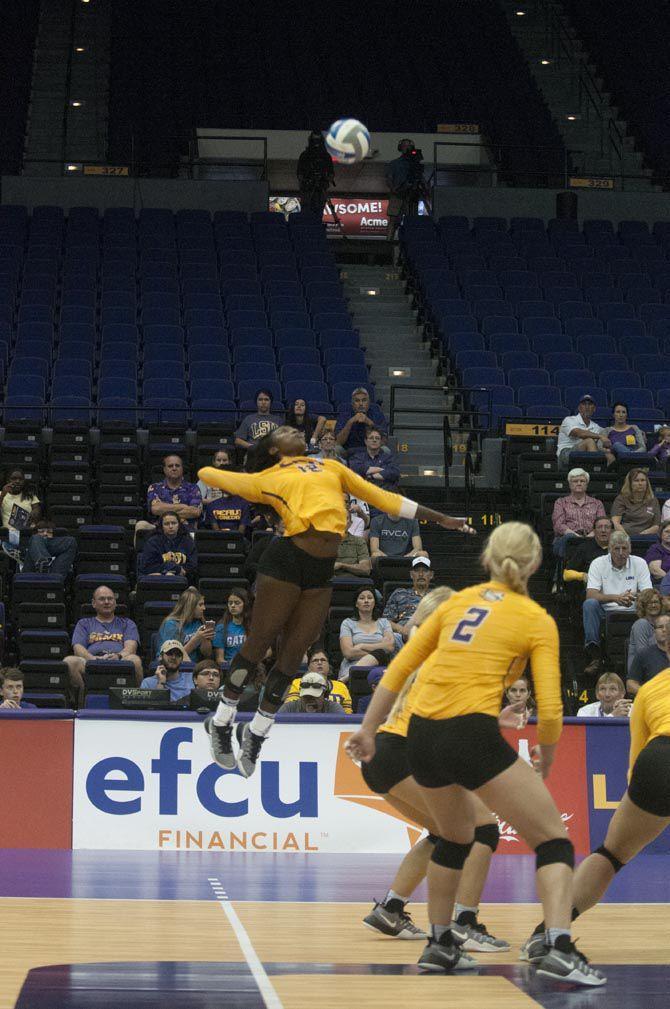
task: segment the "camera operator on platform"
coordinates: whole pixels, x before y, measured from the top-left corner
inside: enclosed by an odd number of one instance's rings
[[[417,215],[419,202],[424,196],[425,187],[423,159],[422,152],[414,147],[413,140],[404,137],[397,145],[401,155],[387,164],[386,171],[386,180],[389,190],[388,219],[388,237],[391,241],[404,215]]]
[[[331,158],[326,149],[325,142],[321,132],[313,129],[308,138],[307,146],[300,155],[297,166],[297,176],[299,181],[302,211],[309,210],[321,219],[323,212],[328,188],[334,184],[334,171]]]

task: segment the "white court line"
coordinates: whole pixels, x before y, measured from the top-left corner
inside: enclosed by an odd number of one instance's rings
[[[247,933],[229,899],[220,881],[215,878],[209,878],[208,881],[212,887],[217,900],[227,917],[252,975],[257,985],[267,1009],[283,1009],[283,1005],[267,974],[263,965],[259,958]]]

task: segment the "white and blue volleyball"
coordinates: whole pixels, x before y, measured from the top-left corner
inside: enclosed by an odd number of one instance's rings
[[[344,164],[351,164],[362,161],[368,154],[370,149],[370,135],[366,126],[356,119],[339,119],[331,125],[326,135],[325,142],[328,152],[335,161]]]

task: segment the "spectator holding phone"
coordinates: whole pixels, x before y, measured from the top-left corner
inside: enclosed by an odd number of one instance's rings
[[[163,643],[169,640],[176,640],[183,644],[188,660],[196,663],[212,656],[212,645],[215,629],[215,621],[205,619],[205,601],[203,596],[195,587],[189,587],[180,596],[178,602],[162,623],[158,632],[157,655],[161,654]]]
[[[177,702],[190,695],[193,685],[193,672],[182,669],[182,663],[190,658],[181,642],[175,639],[163,641],[159,657],[159,661],[154,674],[142,679],[141,687],[147,689],[164,689],[169,690],[171,702]]]

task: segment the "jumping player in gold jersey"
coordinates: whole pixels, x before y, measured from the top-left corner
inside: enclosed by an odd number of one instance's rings
[[[216,713],[206,723],[213,758],[222,768],[237,769],[247,778],[254,772],[262,745],[307,648],[318,638],[327,615],[332,593],[331,580],[339,545],[346,531],[347,515],[343,496],[348,493],[394,516],[430,520],[445,528],[473,532],[463,520],[450,517],[378,487],[334,460],[318,460],[308,457],[303,433],[284,425],[257,442],[249,454],[254,472],[238,473],[206,467],[199,471],[199,478],[206,484],[273,508],[282,518],[286,533],[267,547],[259,563],[254,612],[248,637],[231,664]],[[275,666],[269,671],[261,703],[251,723],[238,726],[239,756],[235,756],[232,746],[232,728],[240,695],[252,671],[281,633],[281,640]]]
[[[536,852],[537,888],[545,911],[547,952],[537,967],[541,976],[588,986],[599,986],[606,981],[574,946],[570,936],[574,851],[557,808],[541,779],[549,773],[562,727],[562,710],[558,634],[554,620],[528,596],[528,580],[541,564],[542,554],[539,538],[529,526],[514,522],[500,526],[490,535],[481,559],[491,580],[456,593],[429,617],[389,666],[374,695],[360,730],[349,739],[350,754],[362,761],[369,761],[375,753],[375,734],[409,675],[421,666],[412,692],[407,747],[410,768],[437,826],[438,839],[431,856],[428,878],[431,937],[418,963],[426,970],[447,971],[455,968],[461,955],[450,930],[455,896],[462,868],[474,842],[474,822],[467,792],[474,792],[487,806],[512,825]],[[503,689],[517,679],[530,660],[537,702],[539,746],[533,749],[537,775],[501,736],[496,718]]]
[[[573,890],[573,918],[578,917],[601,900],[617,872],[621,869],[670,825],[670,667],[659,673],[641,687],[635,698],[630,717],[631,742],[629,760],[629,786],[611,819],[603,845],[599,847],[581,863],[575,874]],[[521,959],[535,962],[545,954],[543,922],[522,948]]]

